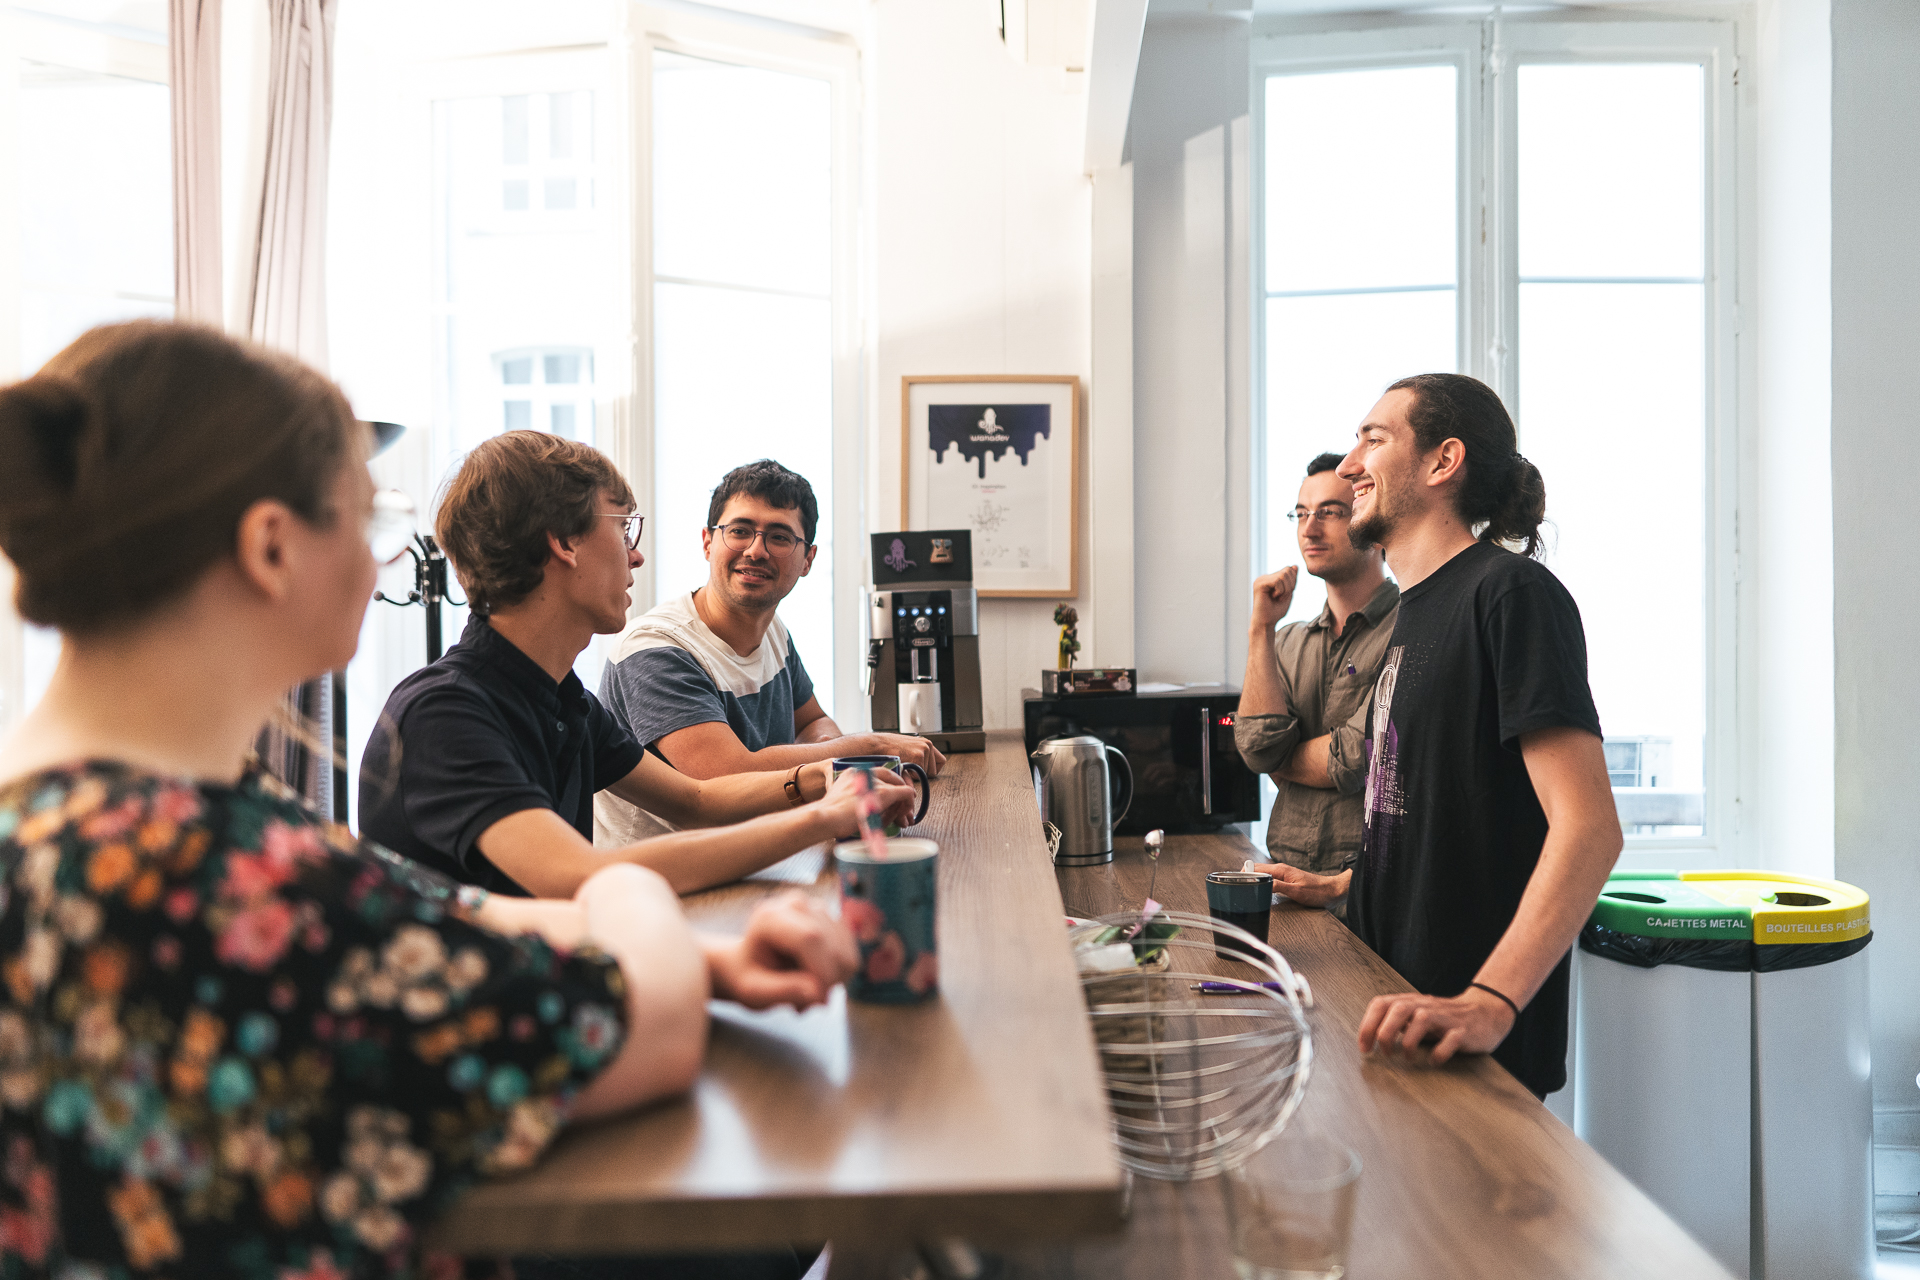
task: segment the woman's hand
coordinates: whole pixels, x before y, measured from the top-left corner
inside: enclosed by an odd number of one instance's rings
[[[702,938],[714,995],[757,1010],[786,1004],[801,1010],[826,1001],[832,989],[855,971],[859,960],[857,946],[847,929],[799,890],[790,890],[758,906],[750,918],[744,935],[737,939]]]
[[[1281,862],[1258,862],[1247,860],[1242,870],[1267,872],[1272,875],[1274,892],[1304,906],[1324,908],[1344,898],[1350,885],[1352,871],[1343,871],[1333,876],[1317,875]]]
[[[860,819],[861,783],[856,771],[848,770],[835,780],[820,803],[829,817],[835,836],[851,838],[861,835]],[[873,797],[887,821],[903,827],[911,818],[917,803],[917,791],[892,771],[875,769],[871,774]]]
[[[1377,1047],[1386,1052],[1413,1054],[1423,1042],[1432,1042],[1431,1063],[1441,1066],[1457,1053],[1487,1053],[1498,1047],[1510,1032],[1517,1018],[1504,1001],[1474,987],[1452,998],[1406,993],[1372,998],[1358,1030],[1358,1044],[1363,1054]]]

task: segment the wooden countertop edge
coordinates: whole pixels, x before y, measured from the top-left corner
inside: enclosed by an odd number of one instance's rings
[[[640,1203],[621,1200],[485,1204],[468,1199],[433,1228],[428,1243],[468,1254],[522,1253],[535,1228],[546,1252],[584,1255],[632,1252],[635,1233],[644,1231],[651,1251],[712,1249],[720,1239],[730,1248],[839,1241],[878,1246],[960,1237],[985,1245],[1012,1246],[1117,1234],[1125,1228],[1119,1187],[1102,1183],[1083,1187],[946,1192],[935,1189],[880,1193],[665,1197]]]

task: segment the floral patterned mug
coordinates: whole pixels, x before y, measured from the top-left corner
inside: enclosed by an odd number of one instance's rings
[[[937,995],[938,977],[935,919],[938,844],[920,837],[887,839],[887,857],[878,858],[860,841],[836,845],[842,921],[857,938],[861,966],[846,984],[850,998],[873,1003],[916,1003]]]

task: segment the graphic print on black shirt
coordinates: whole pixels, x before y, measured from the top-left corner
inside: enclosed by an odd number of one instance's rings
[[[1367,742],[1368,766],[1363,805],[1363,856],[1384,851],[1388,846],[1393,828],[1397,828],[1405,813],[1405,799],[1399,778],[1397,734],[1389,714],[1405,650],[1405,645],[1390,646],[1385,664],[1375,686],[1369,722],[1370,732]],[[1384,726],[1385,750],[1375,750],[1374,725]],[[1376,875],[1382,868],[1376,865],[1373,870]]]
[[[1543,565],[1494,545],[1475,543],[1402,595],[1400,613],[1369,717],[1365,825],[1348,906],[1348,925],[1420,992],[1451,997],[1466,988],[1511,922],[1544,843],[1548,826],[1519,749],[1523,735],[1545,728],[1570,727],[1601,735],[1587,679],[1586,647],[1578,608],[1561,583]],[[1538,1095],[1564,1086],[1569,963],[1564,957],[1493,1056]]]

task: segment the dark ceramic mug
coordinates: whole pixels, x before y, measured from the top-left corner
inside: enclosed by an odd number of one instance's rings
[[[927,775],[919,765],[901,760],[897,755],[860,755],[835,758],[830,763],[835,778],[849,769],[881,769],[912,775],[920,792],[920,805],[907,826],[917,825],[925,816],[930,804],[930,787]]]

